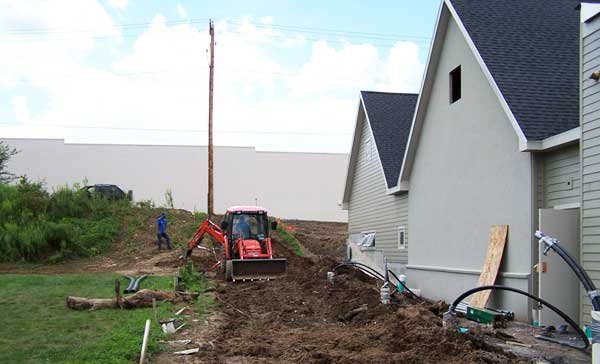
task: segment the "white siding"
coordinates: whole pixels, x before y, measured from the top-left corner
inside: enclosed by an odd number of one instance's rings
[[[367,121],[362,121],[360,144],[353,174],[351,192],[348,205],[348,224],[349,234],[359,233],[363,231],[376,231],[376,250],[380,252],[392,262],[407,263],[407,249],[398,249],[398,226],[407,226],[405,238],[410,247],[410,238],[408,230],[408,199],[406,193],[399,195],[387,195],[385,179],[376,153],[369,158],[369,148],[374,146],[373,137]]]
[[[550,208],[562,205],[580,203],[581,178],[579,144],[574,145],[562,148],[543,154],[537,156],[538,167],[537,172],[538,204],[539,208]]]
[[[600,69],[600,20],[596,19],[582,26],[583,35],[582,50],[582,115],[581,119],[582,125],[581,159],[582,185],[582,233],[581,262],[597,286],[600,286],[600,110],[600,103],[598,97],[600,93],[600,83],[589,78],[591,73]],[[591,304],[588,297],[582,292],[582,319],[585,323],[590,321]]]

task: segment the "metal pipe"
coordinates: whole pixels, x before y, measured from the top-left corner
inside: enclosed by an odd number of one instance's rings
[[[147,278],[147,275],[143,275],[139,277],[135,280],[135,281],[133,286],[130,291],[130,293],[134,293],[138,291],[140,283],[146,278]]]

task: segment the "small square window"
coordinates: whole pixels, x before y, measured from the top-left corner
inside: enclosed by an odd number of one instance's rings
[[[458,66],[450,72],[449,77],[450,102],[451,104],[457,101],[461,98],[461,66]]]
[[[402,226],[398,227],[398,233],[397,231],[398,237],[398,249],[404,249],[408,248],[408,242],[406,236],[406,230],[405,226]]]

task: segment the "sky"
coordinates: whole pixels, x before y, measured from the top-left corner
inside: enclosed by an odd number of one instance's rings
[[[329,0],[280,1],[271,0],[207,1],[203,0],[0,0],[0,137],[63,138],[70,143],[102,143],[207,145],[209,56],[208,18],[215,22],[214,145],[255,146],[258,150],[281,151],[349,153],[361,90],[415,93],[419,91],[440,0],[350,1]]]

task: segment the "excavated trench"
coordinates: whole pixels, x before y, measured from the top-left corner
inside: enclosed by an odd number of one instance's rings
[[[194,357],[185,362],[210,363],[462,363],[519,363],[518,359],[486,345],[478,338],[451,332],[442,328],[441,314],[445,306],[440,303],[423,302],[402,294],[391,305],[381,305],[375,281],[359,272],[348,269],[340,270],[333,287],[325,280],[326,274],[338,261],[325,256],[307,258],[299,257],[278,240],[273,243],[276,255],[289,259],[289,271],[286,277],[274,281],[237,283],[217,281],[216,298],[220,319],[206,339],[212,343]],[[350,311],[366,305],[366,310],[352,315]]]

